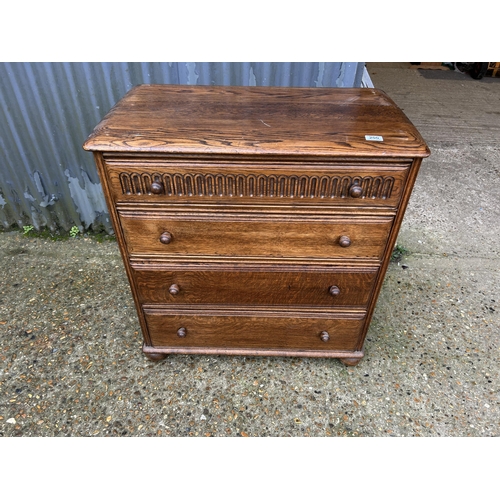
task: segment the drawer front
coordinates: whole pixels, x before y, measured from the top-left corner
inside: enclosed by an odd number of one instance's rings
[[[144,308],[150,338],[153,347],[199,347],[282,349],[345,350],[352,351],[356,349],[364,321],[364,315],[310,316],[286,317],[281,313],[258,315],[254,312],[236,311],[208,311],[187,313],[182,311],[169,311],[165,309],[152,309]]]
[[[187,257],[233,257],[244,256],[250,258],[268,257],[273,258],[313,258],[332,259],[363,258],[379,261],[382,257],[393,219],[389,217],[355,218],[305,217],[267,217],[247,216],[243,214],[227,215],[223,217],[198,215],[195,219],[188,215],[176,215],[166,212],[128,212],[120,211],[120,218],[130,256],[149,255]]]
[[[157,163],[148,164],[146,158],[143,163],[107,160],[109,178],[115,200],[119,202],[152,202],[185,203],[187,199],[191,203],[205,203],[217,200],[217,203],[256,203],[289,204],[300,200],[301,204],[313,204],[385,207],[396,207],[399,203],[410,165],[390,166],[384,165],[374,166],[358,165],[322,167],[306,164],[275,167],[224,165],[176,165]]]
[[[298,270],[285,266],[264,271],[260,268],[249,266],[238,266],[238,268],[197,266],[195,270],[183,267],[132,266],[135,281],[137,285],[139,301],[146,304],[199,304],[286,305],[335,307],[340,306],[354,306],[363,307],[367,305],[377,274],[378,268],[356,270],[336,269],[331,267],[317,268],[313,270]]]

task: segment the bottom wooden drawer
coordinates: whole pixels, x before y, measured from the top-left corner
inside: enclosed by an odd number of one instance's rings
[[[365,313],[320,313],[304,312],[298,317],[289,315],[285,310],[263,311],[238,309],[196,310],[145,307],[144,311],[152,347],[176,347],[262,349],[330,351],[328,350],[355,351],[358,345],[364,322]]]

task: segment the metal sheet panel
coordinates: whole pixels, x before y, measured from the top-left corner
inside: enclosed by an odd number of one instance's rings
[[[53,231],[62,230],[67,231],[76,224],[81,230],[100,227],[109,233],[113,232],[101,187],[91,154],[82,149],[83,142],[109,109],[132,87],[143,83],[307,87],[351,87],[372,86],[366,73],[364,63],[302,63],[298,62],[262,63],[202,63],[190,62],[158,63],[0,63],[0,224],[4,227],[31,225],[38,229],[46,227]]]

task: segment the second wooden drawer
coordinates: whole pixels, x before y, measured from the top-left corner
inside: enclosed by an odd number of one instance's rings
[[[175,213],[167,211],[151,212],[119,211],[120,218],[130,256],[158,256],[183,257],[187,256],[222,257],[252,257],[330,259],[362,258],[379,261],[382,257],[393,221],[393,217],[310,217],[302,215],[274,216],[241,213],[220,215],[212,214],[205,215],[200,214],[192,215]]]

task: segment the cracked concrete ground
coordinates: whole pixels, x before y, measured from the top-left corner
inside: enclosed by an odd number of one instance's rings
[[[0,232],[0,434],[8,436],[500,436],[500,207],[500,79],[485,78],[479,81],[451,71],[433,71],[371,63],[367,66],[375,86],[387,92],[411,119],[428,142],[432,153],[423,163],[397,242],[410,253],[390,265],[365,346],[365,357],[357,367],[346,367],[337,360],[300,358],[197,356],[170,356],[159,364],[147,360],[141,352],[141,333],[116,242],[84,237],[61,241],[26,237],[18,232]]]

